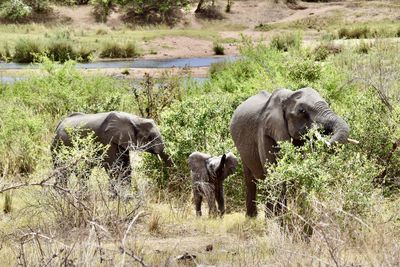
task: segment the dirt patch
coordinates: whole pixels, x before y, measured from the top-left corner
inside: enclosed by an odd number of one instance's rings
[[[208,57],[214,55],[213,46],[213,42],[208,40],[194,38],[181,36],[176,36],[172,37],[168,37],[158,38],[151,41],[146,42],[143,47],[146,47],[147,53],[144,57],[149,59],[160,58],[175,58],[198,57]],[[234,55],[238,54],[238,49],[236,45],[227,43],[228,44],[222,44],[224,47],[225,54],[230,55]]]
[[[59,16],[68,17],[69,19],[70,24],[79,26],[92,25],[96,24],[95,18],[94,17],[92,13],[94,7],[90,6],[75,6],[77,7],[71,6],[73,7],[67,6],[55,6],[54,9],[55,14]]]

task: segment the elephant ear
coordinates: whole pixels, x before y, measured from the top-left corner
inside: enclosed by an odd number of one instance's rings
[[[226,177],[234,173],[236,170],[238,163],[238,161],[235,155],[231,152],[230,152],[226,154],[226,159],[224,168],[225,172],[224,171],[224,176],[226,176]]]
[[[226,163],[226,154],[223,154],[220,161],[218,166],[216,167],[215,172],[217,178],[221,178],[224,179],[223,175]]]
[[[288,99],[292,98],[294,94],[292,91],[285,89],[279,89],[274,91],[267,103],[266,108],[264,115],[263,122],[266,124],[262,128],[264,131],[262,135],[271,137],[275,142],[287,140],[290,140],[290,137],[286,119],[285,116],[285,111],[284,106],[288,103]]]
[[[199,178],[203,178],[208,177],[208,173],[207,169],[206,162],[210,157],[210,155],[199,152],[193,152],[189,157],[188,161],[191,172]]]
[[[113,143],[123,147],[127,149],[130,143],[136,143],[136,138],[137,132],[136,127],[130,118],[126,114],[115,112],[111,112],[107,117],[103,123],[104,127],[104,131],[109,143]]]
[[[142,144],[140,145],[146,145],[147,142],[150,142],[154,140],[148,140],[151,138],[152,134],[156,127],[154,121],[151,119],[146,119],[140,118],[140,119],[137,123],[137,125],[140,130],[138,133],[138,139],[141,139]]]

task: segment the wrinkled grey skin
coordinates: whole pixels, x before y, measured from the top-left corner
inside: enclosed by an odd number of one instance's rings
[[[193,152],[189,157],[189,165],[191,172],[193,190],[196,213],[197,217],[202,215],[201,208],[201,204],[204,197],[207,202],[209,207],[209,217],[214,217],[218,214],[215,202],[217,201],[219,213],[222,217],[225,211],[223,186],[223,182],[227,177],[235,172],[238,162],[234,154],[230,152],[221,156],[213,157],[207,154],[199,152]]]
[[[96,141],[109,146],[102,164],[108,173],[110,178],[110,187],[113,195],[118,194],[114,185],[119,184],[129,186],[131,182],[131,170],[129,154],[129,150],[132,148],[159,155],[170,166],[169,158],[164,152],[164,144],[160,133],[156,125],[153,120],[143,118],[123,112],[117,112],[115,111],[111,112],[92,114],[76,113],[71,114],[62,120],[57,126],[51,149],[53,156],[53,161],[56,168],[63,164],[56,158],[58,146],[62,143],[66,146],[72,146],[68,129],[81,129],[80,135],[84,136],[93,131]],[[57,178],[59,182],[66,186],[66,173]]]
[[[343,143],[346,142],[349,134],[349,127],[346,122],[333,112],[329,107],[326,101],[312,88],[304,88],[296,91],[292,91],[285,89],[279,89],[270,94],[264,91],[251,97],[242,103],[235,111],[231,120],[230,131],[243,163],[247,194],[246,201],[247,215],[253,217],[257,215],[256,202],[256,181],[259,179],[264,179],[266,174],[264,166],[268,163],[272,163],[276,162],[276,153],[280,150],[277,146],[277,141],[291,140],[296,145],[302,145],[301,136],[315,123],[320,126],[326,134],[332,134],[329,144],[337,142]],[[273,207],[272,203],[267,203],[267,209],[271,212],[276,214],[282,211],[283,205]],[[286,199],[282,198],[281,201],[285,206]]]

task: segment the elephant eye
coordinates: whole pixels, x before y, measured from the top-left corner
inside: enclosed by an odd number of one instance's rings
[[[299,114],[302,114],[306,112],[305,109],[301,108],[299,108],[298,111]]]

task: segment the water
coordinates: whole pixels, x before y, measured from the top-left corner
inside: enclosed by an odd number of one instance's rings
[[[18,81],[24,80],[27,78],[23,77],[16,77],[4,76],[0,76],[0,84],[12,84]],[[190,79],[186,79],[186,78],[183,80],[184,84],[188,84],[190,80],[191,80],[196,83],[201,85],[202,84],[203,84],[210,79],[207,78],[205,77],[191,77]],[[136,80],[132,83],[137,83],[141,81],[141,79],[134,79]]]
[[[163,59],[145,59],[131,60],[109,61],[101,61],[89,63],[80,63],[76,64],[77,68],[84,69],[95,69],[118,68],[169,68],[176,67],[180,68],[187,67],[207,67],[214,63],[222,62],[227,61],[233,61],[238,58],[235,56],[217,56],[213,57],[203,57],[185,58]],[[30,64],[10,63],[0,62],[0,69],[10,69],[39,68],[40,64]]]
[[[26,78],[20,77],[16,77],[4,76],[0,76],[0,84],[11,84],[15,83],[15,82],[20,80],[24,80]]]

